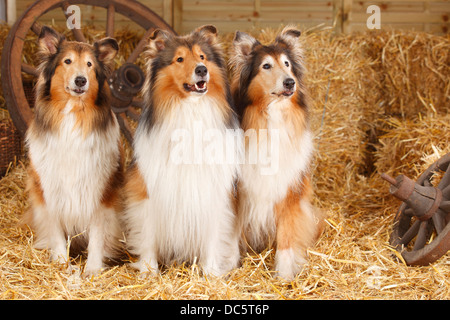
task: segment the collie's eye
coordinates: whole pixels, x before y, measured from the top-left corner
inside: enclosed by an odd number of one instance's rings
[[[263,65],[263,69],[267,69],[266,70],[271,68],[271,65],[267,63]]]
[[[90,67],[92,66],[92,63],[91,62],[87,62],[87,66]]]
[[[181,57],[180,56],[177,60],[177,62],[181,63],[182,62],[185,60]]]
[[[204,55],[200,55],[200,59],[203,60],[205,59]]]
[[[288,68],[289,66],[290,65],[288,61],[285,61],[285,64]]]
[[[65,62],[63,63],[67,64],[71,64],[72,61],[69,59],[67,59],[63,61]]]

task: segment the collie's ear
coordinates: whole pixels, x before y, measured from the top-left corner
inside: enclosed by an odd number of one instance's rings
[[[159,52],[164,50],[166,47],[166,42],[172,38],[172,34],[169,32],[165,30],[160,29],[156,29],[152,34],[149,39],[149,43],[147,47],[147,51],[146,53],[152,58]]]
[[[243,67],[249,60],[252,52],[255,46],[260,45],[260,42],[248,34],[240,31],[236,31],[235,35],[229,54],[230,57],[229,62],[229,66],[234,69],[234,75],[240,75],[243,69]]]
[[[119,47],[117,41],[113,38],[107,37],[95,42],[94,45],[94,49],[97,56],[97,59],[108,65],[112,64],[114,59],[117,54],[119,50]]]
[[[57,49],[61,42],[65,40],[65,36],[61,35],[51,28],[46,26],[43,26],[40,33],[38,40],[39,48],[40,53],[43,55],[52,55],[56,53]]]
[[[194,31],[194,34],[198,34],[199,36],[203,38],[211,45],[213,45],[217,43],[218,39],[217,40],[218,31],[216,27],[212,25],[205,25],[198,28]]]
[[[301,36],[301,31],[297,30],[296,28],[291,26],[286,26],[282,31],[275,39],[275,43],[279,44],[283,44],[287,46],[290,49],[295,51],[296,50],[300,50],[301,52],[300,45],[297,39]]]
[[[250,55],[252,51],[255,46],[260,44],[260,42],[248,34],[244,32],[236,31],[235,36],[233,42],[233,49],[235,58],[246,60]]]

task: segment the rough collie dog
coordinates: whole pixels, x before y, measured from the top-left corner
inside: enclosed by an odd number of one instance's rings
[[[119,206],[119,188],[123,179],[120,131],[117,121],[109,106],[109,88],[105,80],[118,50],[117,42],[111,38],[106,38],[96,42],[92,45],[67,41],[53,30],[44,26],[39,37],[40,73],[36,87],[36,99],[35,116],[27,132],[26,137],[30,162],[29,166],[28,189],[31,206],[25,221],[35,229],[36,236],[35,247],[50,249],[51,259],[63,262],[67,260],[67,240],[75,247],[89,251],[84,271],[85,275],[91,275],[99,272],[103,265],[104,258],[114,258],[121,247],[119,240],[122,235],[117,213]]]
[[[231,96],[224,61],[215,26],[203,26],[186,36],[178,37],[157,29],[150,38],[148,49],[147,77],[144,86],[145,108],[139,122],[134,141],[134,163],[129,170],[126,186],[127,209],[124,216],[127,227],[126,237],[130,252],[140,257],[134,266],[144,273],[159,273],[158,263],[169,264],[176,262],[197,262],[205,274],[222,275],[237,265],[239,258],[239,236],[237,232],[234,208],[234,188],[238,166],[239,137],[231,144],[227,132],[239,129],[239,123],[231,105]]]
[[[238,31],[235,35],[230,62],[233,71],[232,92],[241,120],[241,126],[245,133],[245,162],[242,166],[238,192],[239,193],[238,218],[247,244],[254,250],[261,250],[276,242],[275,268],[278,274],[285,279],[292,279],[301,269],[306,260],[306,250],[321,232],[321,223],[310,203],[311,191],[309,168],[313,150],[312,138],[308,125],[308,107],[302,80],[303,73],[302,54],[298,39],[301,33],[293,28],[285,28],[278,36],[273,44],[265,46],[249,35]],[[271,165],[259,158],[254,162],[250,161],[252,154],[264,150]],[[253,136],[249,132],[257,135]]]

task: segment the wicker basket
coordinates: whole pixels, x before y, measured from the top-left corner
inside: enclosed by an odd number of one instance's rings
[[[24,82],[23,80],[23,87],[26,99],[31,109],[32,108],[34,107],[35,95],[34,86],[35,88],[35,82],[29,80],[25,80]]]
[[[23,152],[23,146],[21,137],[18,130],[15,127],[11,120],[5,120],[0,122],[0,178],[4,176],[11,165],[15,165],[22,156]]]

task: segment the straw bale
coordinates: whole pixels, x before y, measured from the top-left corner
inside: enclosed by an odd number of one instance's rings
[[[389,114],[405,117],[415,117],[418,113],[425,114],[432,113],[446,114],[450,109],[450,35],[440,36],[420,32],[396,31],[389,32],[374,32],[367,35],[368,52],[376,61],[374,68],[379,76],[379,80],[373,84],[383,93],[384,107]]]
[[[386,134],[382,135],[379,139],[380,146],[376,153],[376,165],[379,171],[388,173],[392,175],[404,174],[408,175],[412,178],[416,178],[433,162],[450,151],[449,135],[450,129],[450,114],[444,114],[418,118],[414,120],[404,120],[392,117],[386,120],[386,125],[390,127]]]
[[[308,72],[305,80],[311,99],[311,126],[315,134],[316,158],[314,172],[315,189],[320,193],[319,197],[333,201],[341,198],[350,192],[352,187],[350,182],[354,176],[364,170],[366,145],[365,140],[367,128],[364,127],[365,111],[359,92],[354,88],[362,86],[360,74],[367,64],[365,57],[359,55],[360,45],[357,40],[353,42],[347,37],[332,38],[322,35],[314,34],[304,38],[304,43]]]
[[[309,250],[309,262],[300,274],[290,283],[273,277],[274,251],[269,248],[260,253],[250,253],[242,258],[242,265],[224,278],[204,278],[195,263],[163,267],[159,277],[143,278],[127,264],[115,266],[90,279],[83,279],[80,274],[85,260],[77,258],[68,266],[48,262],[48,251],[33,249],[33,232],[26,227],[19,227],[20,218],[28,206],[24,188],[26,173],[26,160],[0,180],[0,299],[450,299],[450,256],[446,255],[428,267],[407,267],[388,243],[394,215],[400,203],[389,195],[387,183],[379,179],[378,172],[386,171],[392,174],[407,173],[414,177],[437,158],[449,151],[447,133],[450,118],[446,115],[448,104],[448,73],[446,83],[436,74],[446,75],[447,70],[442,49],[449,46],[449,37],[430,38],[422,33],[389,31],[334,36],[331,30],[317,28],[313,31],[304,31],[301,40],[304,46],[307,71],[305,79],[311,98],[311,126],[315,136],[316,154],[313,165],[315,204],[327,214],[327,228],[315,246]],[[118,36],[122,52],[116,62],[120,65],[139,39],[139,35],[125,32]],[[266,29],[249,31],[263,42],[271,42],[278,30]],[[416,70],[433,85],[428,88],[410,70]],[[227,50],[234,35],[223,33],[224,46]],[[424,107],[421,98],[426,103],[432,102],[436,112]],[[100,31],[92,31],[93,39],[103,36]],[[408,63],[415,66],[405,68],[400,50]],[[414,106],[415,110],[401,109],[401,100],[404,106]]]

